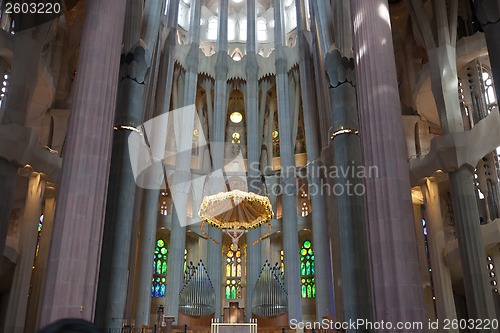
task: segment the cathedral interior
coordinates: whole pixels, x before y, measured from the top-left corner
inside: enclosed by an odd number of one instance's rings
[[[8,7],[15,0],[1,0],[0,21],[0,245],[0,332],[31,333],[60,318],[84,318],[107,332],[215,332],[224,327],[242,327],[253,332],[301,331],[293,323],[367,321],[392,323],[393,327],[361,326],[346,332],[445,332],[445,327],[428,327],[429,322],[465,324],[447,327],[450,332],[497,332],[500,307],[497,272],[500,265],[500,118],[496,91],[500,84],[500,0],[49,0],[59,15],[33,21]]]

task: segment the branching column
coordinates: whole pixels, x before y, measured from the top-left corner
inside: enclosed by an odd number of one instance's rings
[[[451,275],[443,256],[445,249],[446,241],[440,202],[439,185],[435,180],[427,179],[425,183],[421,186],[424,199],[428,247],[432,270],[431,274],[436,304],[437,318],[441,320],[448,319],[452,320],[457,318],[451,281]],[[440,328],[440,332],[445,331]],[[458,333],[458,330],[453,331]]]
[[[309,57],[310,53],[309,45],[306,40],[306,19],[304,1],[300,0],[296,2],[298,25],[298,43],[299,53],[300,87],[302,98],[302,104],[305,130],[308,167],[308,173],[309,189],[312,207],[312,231],[315,256],[315,282],[317,287],[316,298],[316,319],[320,320],[325,317],[330,317],[334,315],[333,289],[333,282],[327,220],[326,215],[326,204],[324,195],[328,195],[328,193],[323,193],[323,182],[319,173],[320,160],[319,151],[319,143],[317,137],[318,125],[312,107],[314,104],[312,92],[314,85],[313,76],[312,59]]]
[[[291,111],[289,105],[289,86],[287,69],[287,60],[285,52],[284,23],[283,17],[284,13],[283,3],[279,0],[274,0],[275,39],[276,61],[276,82],[280,144],[281,175],[280,179],[282,191],[282,207],[283,243],[285,267],[285,283],[288,294],[288,319],[302,321],[302,316],[300,286],[300,276],[297,213],[295,168],[294,149],[294,142],[292,142],[291,123],[292,125]]]
[[[405,142],[402,124],[391,29],[390,25],[388,4],[386,0],[365,1],[361,0],[351,0],[351,13],[354,29],[354,43],[359,115],[361,141],[365,168],[376,168],[375,174],[367,174],[365,181],[370,253],[372,275],[375,321],[408,322],[424,322],[425,318],[413,217]]]
[[[66,142],[66,151],[64,159],[52,239],[49,255],[41,321],[42,326],[57,319],[71,317],[93,320],[96,300],[97,285],[104,219],[104,213],[111,152],[112,129],[116,101],[121,44],[126,4],[125,0],[109,0],[105,1],[92,1],[87,4],[87,12],[81,40],[79,61],[74,89],[75,93]]]
[[[247,76],[245,97],[246,107],[247,136],[248,166],[248,179],[249,191],[254,193],[261,194],[260,167],[260,158],[261,152],[260,137],[261,131],[259,127],[260,117],[259,112],[258,93],[259,89],[258,84],[258,74],[259,68],[256,55],[256,23],[257,19],[256,10],[256,0],[247,0],[247,35],[246,76]],[[253,290],[259,275],[261,264],[261,243],[253,244],[261,235],[261,230],[257,228],[248,231],[247,236],[246,267],[246,279],[247,279],[245,312],[247,323],[252,317],[252,300]],[[265,99],[264,94],[261,98]]]
[[[211,134],[211,146],[212,168],[214,172],[223,172],[224,166],[225,137],[226,129],[227,103],[228,99],[227,80],[228,67],[227,62],[228,42],[227,38],[228,34],[228,0],[220,0],[218,10],[219,14],[218,23],[217,52],[217,58],[215,67],[214,106],[213,131]],[[215,312],[215,318],[220,318],[221,314],[222,255],[222,234],[220,229],[208,225],[208,234],[215,242],[209,240],[208,247],[207,269],[214,288],[216,297]],[[222,179],[216,180],[214,178],[212,184],[219,183]],[[215,191],[212,187],[209,191]]]
[[[165,314],[178,318],[179,296],[182,285],[184,273],[184,256],[186,245],[186,233],[188,198],[191,181],[191,157],[192,139],[194,127],[194,115],[189,112],[175,112],[174,117],[178,117],[180,128],[175,128],[178,153],[176,157],[176,167],[170,189],[174,198],[174,208],[172,218],[167,273],[166,305]],[[198,66],[200,29],[201,5],[199,1],[191,2],[190,49],[187,58],[186,79],[183,89],[183,107],[193,107],[195,112],[196,95],[198,82]]]
[[[43,219],[42,230],[39,242],[38,256],[36,258],[35,267],[32,280],[32,292],[31,290],[28,306],[28,312],[31,315],[27,319],[25,332],[34,332],[38,322],[40,321],[41,305],[41,297],[43,294],[43,287],[45,284],[46,268],[46,264],[49,253],[50,244],[52,235],[56,203],[56,190],[49,182],[46,186],[44,193],[45,200],[43,210]]]
[[[135,315],[136,325],[148,325],[151,308],[151,286],[152,280],[151,267],[153,260],[156,237],[158,210],[158,203],[160,192],[160,186],[163,184],[158,184],[158,189],[148,189],[144,190],[143,199],[143,214],[139,226],[139,234],[137,264],[137,279],[135,289]],[[173,55],[175,47],[175,39],[178,16],[178,10],[179,0],[172,0],[168,9],[167,24],[171,29],[165,42],[163,60],[160,69],[160,80],[157,88],[156,115],[164,114],[170,110],[170,103],[172,88],[173,84],[177,85],[177,77],[174,73]],[[163,133],[159,132],[152,132],[150,137],[152,150],[158,147],[164,147],[165,142],[162,143]],[[163,156],[164,150],[162,151],[153,152],[155,156]]]
[[[155,6],[148,6],[148,10],[158,16],[157,20],[152,19],[148,22],[143,22],[142,10],[143,1],[129,0],[127,7],[127,22],[125,30],[127,34],[124,39],[132,44],[130,49],[126,49],[121,58],[129,60],[121,63],[121,73],[118,91],[109,183],[99,278],[98,295],[96,309],[96,324],[106,329],[120,329],[124,318],[128,280],[130,279],[129,260],[131,249],[134,203],[136,187],[128,150],[129,127],[138,127],[141,123],[144,110],[144,99],[148,75],[157,38],[149,41],[151,45],[146,45],[141,38],[141,24],[157,24],[150,29],[159,30],[159,16],[161,12],[161,2],[154,2]]]
[[[488,279],[488,275],[486,263],[486,255],[482,240],[476,195],[474,185],[474,172],[472,168],[468,166],[463,166],[455,172],[449,173],[451,195],[460,256],[463,273],[466,300],[469,318],[478,319],[491,319],[496,317],[491,290]]]
[[[329,50],[325,55],[326,78],[329,85],[330,102],[332,145],[335,167],[345,171],[351,168],[358,168],[362,165],[361,146],[359,137],[355,132],[359,130],[354,67],[354,61],[352,57],[352,35],[349,2],[345,0],[338,0],[334,2],[335,12],[335,48],[331,47],[330,33],[326,18],[322,18],[322,11],[326,10],[322,1],[316,1],[313,7],[317,20],[318,35],[326,39],[321,41],[323,50]],[[371,298],[366,296],[371,294],[368,248],[367,229],[363,203],[364,197],[362,192],[355,193],[354,189],[362,187],[362,179],[351,173],[347,173],[345,178],[338,177],[330,181],[337,187],[343,189],[342,193],[334,196],[336,207],[336,217],[332,222],[330,231],[339,231],[338,242],[340,265],[340,276],[341,286],[337,292],[341,294],[343,313],[337,315],[347,321],[361,318],[366,319],[371,318]],[[345,130],[353,132],[342,132]]]
[[[331,116],[329,94],[329,85],[326,79],[325,70],[324,58],[332,42],[330,35],[328,18],[325,15],[330,11],[327,3],[323,1],[311,1],[312,16],[310,21],[312,34],[312,43],[314,50],[312,54],[314,67],[315,99],[315,112],[319,122],[319,131],[321,134],[319,140],[321,146],[321,150],[320,154],[322,163],[327,166],[333,166],[333,151],[329,134],[331,126]],[[329,222],[329,227],[330,255],[332,259],[332,265],[334,284],[335,318],[341,322],[344,317],[343,313],[342,288],[341,270],[340,249],[340,233],[338,229],[339,224],[337,218],[336,200],[327,197],[327,218]],[[333,187],[335,185],[334,180],[329,177],[326,180],[328,185]]]

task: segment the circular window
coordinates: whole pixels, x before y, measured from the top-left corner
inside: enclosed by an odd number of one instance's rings
[[[233,123],[237,123],[236,124],[241,122],[243,117],[241,113],[239,112],[234,112],[230,115],[230,119]],[[233,136],[234,138],[234,133]]]

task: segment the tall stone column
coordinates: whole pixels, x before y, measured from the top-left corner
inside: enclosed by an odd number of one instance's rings
[[[455,307],[450,271],[445,262],[443,255],[446,243],[442,214],[440,203],[439,184],[434,180],[430,179],[426,179],[425,183],[421,186],[424,199],[425,209],[425,216],[427,235],[428,248],[432,270],[431,274],[434,291],[437,317],[440,321],[446,319],[452,320],[457,318]],[[445,332],[442,328],[439,332]]]
[[[325,54],[326,80],[329,84],[331,124],[331,143],[334,166],[342,170],[356,169],[362,165],[360,137],[355,132],[359,130],[356,94],[356,84],[354,76],[354,62],[352,58],[352,35],[349,2],[345,0],[335,0],[334,4],[335,12],[335,47],[331,46],[330,33],[326,19],[321,19],[324,4],[320,1],[315,1],[313,8],[314,15],[318,17],[317,28],[324,40],[320,40],[320,44],[328,44],[320,48],[327,50]],[[371,293],[366,219],[364,214],[363,191],[354,191],[362,187],[362,180],[357,175],[349,172],[345,178],[338,177],[330,180],[335,189],[343,189],[340,193],[332,196],[336,207],[336,218],[332,220],[331,231],[338,231],[339,237],[337,238],[340,262],[339,274],[342,288],[336,288],[341,297],[343,309],[338,310],[344,312],[336,316],[346,321],[361,318],[366,319],[371,318],[371,299],[365,296]]]
[[[365,181],[369,239],[374,307],[374,321],[415,322],[425,320],[415,233],[413,218],[405,141],[402,124],[391,29],[390,25],[388,4],[386,0],[375,0],[371,1],[351,0],[350,5],[353,25],[358,107],[361,140],[366,176]],[[369,175],[369,170],[375,173]]]
[[[38,238],[38,225],[40,218],[44,192],[46,184],[42,174],[38,173],[30,173],[24,212],[23,221],[20,228],[20,244],[19,259],[15,269],[13,282],[10,291],[4,328],[5,332],[20,333],[24,332],[27,309],[31,286],[32,270]]]
[[[261,151],[260,138],[261,130],[259,126],[260,121],[258,95],[259,88],[258,83],[258,75],[259,67],[257,62],[256,49],[257,40],[256,37],[256,23],[257,19],[256,8],[256,0],[247,0],[247,32],[246,77],[247,75],[245,98],[246,107],[247,139],[248,183],[249,187],[249,191],[261,195],[260,166],[260,159]],[[247,323],[252,317],[252,300],[253,290],[258,278],[261,266],[261,242],[253,243],[261,237],[261,229],[253,229],[248,231],[247,236],[246,266],[246,277],[247,281],[245,311]],[[265,94],[261,98],[265,100]]]
[[[331,5],[327,2],[319,0],[311,0],[311,6],[313,15],[312,20],[312,25],[316,27],[316,31],[313,30],[317,35],[320,50],[323,57],[328,53],[329,48],[333,41],[333,32],[331,31],[333,28],[333,24],[331,24]],[[342,15],[342,10],[334,12],[339,15]],[[337,4],[343,0],[337,0],[332,3]]]
[[[228,42],[227,38],[228,34],[228,0],[220,0],[218,10],[219,15],[218,20],[217,53],[217,58],[215,66],[215,70],[216,74],[214,90],[214,110],[213,127],[211,135],[211,146],[212,170],[217,173],[222,172],[224,167],[225,135],[227,111],[228,92],[227,85],[227,61]],[[220,318],[222,309],[221,300],[222,295],[221,290],[222,286],[222,234],[220,229],[208,225],[208,235],[216,241],[209,241],[208,246],[207,270],[215,291],[216,299],[215,314],[215,318]],[[210,188],[208,190],[214,194],[223,189]],[[218,181],[214,179],[210,186],[216,186],[221,180]]]
[[[465,165],[455,171],[449,173],[450,187],[452,198],[452,203],[461,263],[469,318],[480,319],[496,318],[494,305],[488,278],[486,255],[482,239],[474,182],[474,171],[472,167]],[[498,332],[496,329],[490,332]]]
[[[125,318],[125,307],[127,299],[127,287],[130,277],[129,260],[133,230],[133,214],[136,186],[128,149],[129,128],[135,128],[142,123],[145,101],[146,86],[150,75],[147,74],[152,62],[152,53],[158,40],[150,40],[152,44],[147,45],[140,39],[141,35],[142,13],[143,1],[129,0],[127,6],[128,19],[126,24],[124,40],[129,41],[131,45],[130,49],[125,49],[121,59],[129,59],[121,63],[115,119],[110,173],[103,240],[95,321],[98,326],[107,329],[120,329]],[[161,12],[161,2],[155,2],[156,6],[148,8],[159,16]],[[153,28],[160,29],[158,24]]]
[[[281,175],[280,180],[281,186],[286,192],[282,190],[282,207],[283,243],[285,267],[285,284],[288,294],[288,319],[302,321],[302,316],[300,286],[300,269],[298,237],[297,206],[296,199],[296,179],[294,173],[295,169],[294,150],[294,143],[292,139],[291,126],[291,113],[289,105],[289,96],[287,66],[287,60],[285,52],[284,25],[283,17],[284,13],[283,2],[276,0],[274,2],[275,37],[276,63],[276,82],[280,147]]]
[[[166,308],[165,314],[178,318],[179,296],[183,280],[183,261],[186,244],[186,231],[188,196],[189,196],[191,180],[191,151],[194,126],[194,113],[184,112],[181,114],[175,112],[174,117],[178,117],[180,127],[175,129],[176,133],[177,150],[182,153],[176,155],[176,162],[175,171],[173,175],[173,185],[170,189],[174,198],[174,209],[172,217],[170,242],[169,249],[169,258],[167,270]],[[191,15],[190,38],[191,46],[187,58],[186,79],[183,89],[183,107],[192,106],[195,113],[196,94],[198,82],[198,68],[199,46],[201,7],[201,3],[197,1],[192,3]]]
[[[120,53],[126,4],[124,0],[108,0],[88,2],[86,17],[82,35],[79,60],[74,90],[75,96],[71,112],[60,186],[52,239],[47,266],[47,273],[41,320],[42,326],[57,319],[71,317],[93,320],[95,311],[100,250],[101,248],[107,185],[111,152],[112,128],[117,92]]]
[[[139,226],[141,222],[141,216],[142,212],[141,207],[144,195],[144,189],[138,188],[135,197],[134,205],[133,224],[132,230],[135,230],[136,234],[132,235],[131,244],[131,253],[129,257],[130,277],[127,286],[127,300],[125,309],[124,318],[129,319],[134,319],[136,303],[134,298],[136,294],[136,284],[135,284],[138,273],[137,269],[139,241]]]
[[[484,31],[494,81],[495,85],[496,95],[500,97],[500,46],[498,42],[500,35],[500,0],[474,0],[474,6],[478,20],[479,20]]]
[[[138,271],[136,277],[135,298],[135,310],[134,315],[136,326],[145,325],[149,325],[149,320],[151,304],[151,295],[152,271],[151,269],[154,257],[154,252],[156,241],[156,236],[158,209],[158,196],[154,194],[155,190],[146,190],[143,200],[143,204],[144,214],[139,224],[139,235],[136,270]]]
[[[333,280],[328,233],[328,227],[326,215],[326,208],[325,195],[330,195],[327,193],[323,193],[323,182],[319,170],[320,163],[319,148],[319,143],[317,137],[318,125],[317,120],[314,116],[312,108],[314,104],[312,92],[314,88],[312,60],[309,56],[310,52],[309,45],[306,40],[306,23],[305,6],[303,0],[298,0],[296,4],[298,27],[299,66],[300,76],[300,84],[306,141],[306,147],[308,167],[308,177],[310,198],[312,206],[312,232],[315,257],[316,308],[316,320],[320,320],[325,317],[331,317],[334,315],[333,286]]]
[[[54,185],[47,183],[44,193],[43,222],[41,235],[39,243],[38,255],[36,258],[32,281],[32,288],[29,299],[28,308],[28,313],[30,314],[27,319],[25,332],[34,332],[36,327],[40,320],[43,290],[43,286],[45,285],[46,267],[47,259],[49,255],[50,243],[51,242],[56,203],[56,190]]]
[[[213,169],[216,170],[223,168],[224,162],[224,150],[228,95],[227,86],[227,79],[228,43],[227,39],[228,31],[228,26],[227,22],[228,16],[228,0],[219,0],[219,12],[217,44],[217,58],[215,66],[216,76],[214,90],[214,106],[213,135],[214,148],[211,150]]]
[[[198,245],[199,259],[204,263],[208,262],[207,261],[207,242],[203,237],[199,237],[198,240]]]
[[[165,315],[174,316],[177,322],[178,317],[179,303],[179,295],[184,279],[184,256],[186,245],[186,227],[180,224],[178,207],[174,207],[172,218],[169,249],[167,273],[166,304]],[[177,195],[184,194],[187,198],[187,193],[177,193]]]
[[[138,251],[136,268],[138,271],[136,279],[135,295],[134,299],[136,300],[134,315],[137,326],[142,325],[149,325],[149,318],[151,310],[151,292],[152,276],[151,267],[153,260],[156,238],[158,210],[158,203],[161,184],[158,184],[158,189],[145,189],[143,196],[143,215],[139,227],[139,234]],[[157,93],[157,108],[156,115],[160,115],[165,114],[170,111],[170,103],[171,97],[178,97],[173,86],[177,87],[177,80],[178,76],[174,79],[174,64],[173,55],[176,44],[175,37],[177,29],[178,12],[179,0],[172,0],[168,9],[167,26],[171,29],[167,38],[164,48],[163,61],[160,67],[161,73]],[[153,149],[164,146],[162,133],[152,133],[151,143],[157,143],[152,145]],[[164,151],[155,151],[154,156],[163,156]]]
[[[269,237],[267,237],[261,241],[262,245],[260,246],[261,254],[261,258],[260,267],[261,267],[265,264],[266,260],[270,262],[272,264],[276,263],[272,261],[271,254],[271,241]],[[261,229],[261,235],[264,236],[265,232]]]
[[[328,18],[320,19],[321,15],[325,15],[332,10],[326,2],[316,0],[310,2],[312,11],[311,30],[313,33],[313,41],[314,51],[312,55],[314,66],[314,74],[316,105],[316,115],[318,118],[319,124],[321,151],[321,161],[327,166],[331,166],[334,164],[333,157],[333,147],[331,143],[330,133],[332,124],[330,107],[329,84],[326,79],[325,72],[326,73],[324,60],[329,48],[332,44],[331,34],[329,30],[330,24]],[[343,279],[341,278],[340,241],[339,223],[337,217],[336,201],[331,198],[327,198],[327,213],[329,224],[330,253],[332,260],[332,266],[334,281],[335,318],[341,322],[344,318],[344,314],[342,296],[342,287]],[[329,177],[326,182],[331,187],[335,186],[335,180]]]

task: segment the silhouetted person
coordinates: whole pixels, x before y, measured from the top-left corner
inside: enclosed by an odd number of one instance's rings
[[[92,323],[88,321],[82,319],[72,318],[65,318],[67,319],[62,319],[52,323],[39,330],[38,333],[104,333],[99,329]]]

